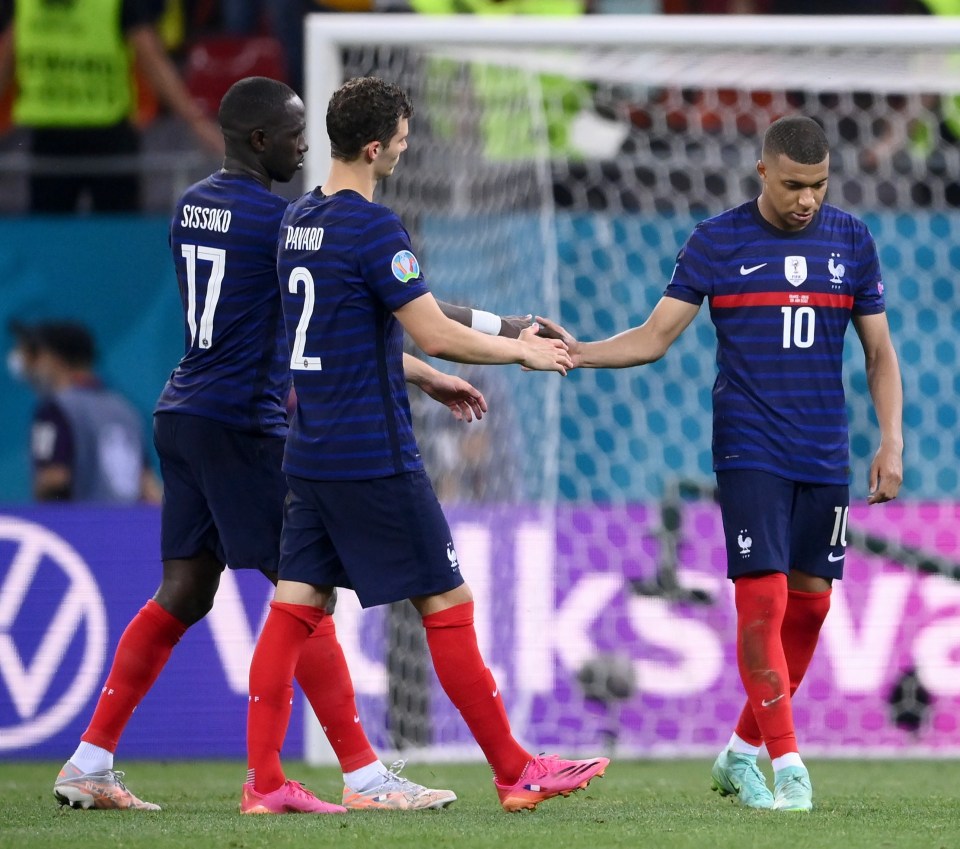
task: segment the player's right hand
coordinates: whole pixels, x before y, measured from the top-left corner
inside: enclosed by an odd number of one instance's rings
[[[558,339],[564,342],[571,357],[573,364],[573,368],[579,367],[580,363],[581,343],[561,325],[549,319],[537,315],[535,320],[539,328],[538,335],[544,338],[554,339]]]
[[[560,339],[548,339],[537,336],[539,328],[536,322],[521,332],[518,340],[524,348],[524,353],[521,364],[525,370],[556,371],[565,376],[568,369],[573,368],[573,362],[568,352],[566,343]]]
[[[896,498],[903,480],[903,469],[901,449],[890,447],[882,442],[873,459],[869,472],[869,487],[868,504],[884,503]]]

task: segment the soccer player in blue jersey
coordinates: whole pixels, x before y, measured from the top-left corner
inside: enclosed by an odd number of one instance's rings
[[[225,94],[219,116],[227,151],[222,170],[187,189],[178,203],[170,228],[170,242],[182,296],[185,354],[166,385],[156,407],[155,436],[165,487],[161,526],[162,580],[158,591],[129,624],[120,640],[105,687],[77,750],[60,772],[53,791],[61,803],[85,808],[158,809],[129,792],[113,769],[114,753],[126,724],[161,672],[183,633],[210,611],[224,567],[259,569],[276,581],[285,481],[280,467],[287,424],[286,400],[290,384],[289,356],[283,330],[276,267],[277,233],[287,201],[271,192],[272,181],[288,182],[301,166],[305,152],[303,103],[290,88],[277,81],[257,77],[240,81]],[[329,616],[308,639],[296,677],[322,724],[345,774],[345,806],[410,810],[442,807],[457,799],[452,791],[428,789],[397,775],[378,760],[357,718],[353,686]],[[414,357],[407,357],[405,377],[467,421],[486,410],[483,396],[465,381],[442,374]],[[291,783],[287,803],[319,813],[344,810],[320,801]],[[480,313],[491,332],[519,333],[518,321]],[[459,307],[460,318],[471,321],[477,314]]]
[[[607,758],[574,761],[532,756],[513,738],[499,688],[479,652],[473,620],[473,597],[463,578],[449,527],[423,468],[413,431],[402,367],[404,329],[424,352],[462,363],[519,363],[529,369],[565,372],[571,361],[562,342],[538,338],[535,325],[513,339],[485,336],[443,317],[424,279],[408,235],[395,212],[372,201],[377,183],[392,174],[406,148],[411,105],[399,87],[367,76],[346,82],[331,98],[326,117],[333,161],[326,182],[290,205],[282,221],[277,263],[297,402],[283,460],[289,487],[281,540],[280,581],[251,663],[248,723],[248,778],[243,788],[242,809],[251,812],[275,807],[286,787],[280,752],[290,712],[289,689],[307,639],[324,620],[326,603],[335,585],[354,589],[364,608],[409,598],[423,619],[428,647],[440,683],[461,714],[491,766],[502,806],[509,811],[532,808],[545,799],[574,792],[605,771]]]
[[[812,809],[812,787],[799,753],[790,703],[813,655],[829,606],[832,581],[842,578],[849,497],[848,429],[842,380],[842,354],[846,329],[851,319],[864,350],[867,378],[880,429],[880,444],[870,466],[868,503],[875,504],[895,499],[902,481],[902,383],[885,313],[883,285],[875,244],[865,225],[855,217],[825,203],[830,157],[825,133],[814,120],[793,115],[774,122],[765,133],[758,171],[763,188],[758,198],[698,224],[680,252],[672,278],[662,298],[645,323],[602,341],[578,342],[555,323],[538,319],[549,333],[567,341],[575,366],[621,368],[657,361],[693,319],[706,297],[718,338],[714,409],[713,450],[730,576],[736,589],[738,666],[748,698],[732,739],[712,768],[714,788],[750,807],[805,811]],[[763,743],[772,759],[776,782],[772,795],[756,762]]]

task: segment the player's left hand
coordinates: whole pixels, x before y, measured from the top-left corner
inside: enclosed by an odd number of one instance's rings
[[[896,498],[903,479],[902,455],[900,451],[881,444],[871,464],[869,476],[869,485],[868,504],[874,504],[887,502]]]
[[[471,422],[475,418],[479,421],[487,410],[487,404],[482,393],[467,381],[455,376],[439,372],[420,384],[420,388],[433,399],[448,407],[457,420]]]

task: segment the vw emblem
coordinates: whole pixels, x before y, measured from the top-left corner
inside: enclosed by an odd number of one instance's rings
[[[99,686],[108,641],[107,617],[100,591],[84,559],[69,544],[43,526],[18,518],[0,516],[0,752],[27,748],[56,734],[81,711]]]

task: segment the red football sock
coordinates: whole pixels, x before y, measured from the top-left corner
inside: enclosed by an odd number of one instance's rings
[[[467,602],[423,617],[427,641],[436,673],[445,692],[460,713],[491,766],[497,780],[504,784],[512,784],[518,780],[531,755],[514,739],[499,690],[480,653],[474,627],[474,602]]]
[[[735,581],[735,596],[737,612],[737,655],[741,679],[771,758],[798,751],[793,722],[788,668],[781,638],[781,630],[787,604],[787,576],[781,572],[766,575],[741,577]]]
[[[350,772],[372,763],[378,759],[359,720],[353,684],[342,649],[337,637],[333,618],[327,615],[305,642],[296,668],[295,677],[312,707],[338,759],[343,773]]]
[[[818,643],[820,630],[830,608],[831,590],[811,593],[790,589],[788,593],[788,599],[781,632],[781,638],[789,672],[791,697],[795,694],[806,672]],[[744,707],[736,728],[736,734],[745,741],[756,746],[762,745],[762,736],[749,700]]]
[[[325,615],[325,610],[316,607],[272,601],[267,619],[256,645],[250,667],[247,730],[248,777],[257,793],[269,793],[283,786],[285,779],[280,758],[280,753],[289,722],[293,694],[292,679],[304,644]]]
[[[188,628],[151,598],[129,623],[122,635],[116,650],[111,668],[88,727],[81,736],[81,740],[115,753],[120,738],[132,714],[150,689],[167,662],[174,647]]]

